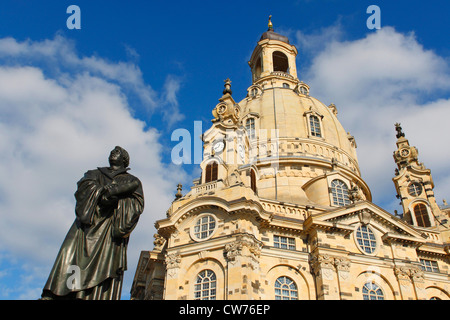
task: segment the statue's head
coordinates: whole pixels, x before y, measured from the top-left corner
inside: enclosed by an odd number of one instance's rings
[[[116,146],[111,152],[109,158],[109,162],[111,166],[115,165],[118,166],[122,166],[125,168],[127,168],[129,164],[130,158],[128,152],[124,149],[119,146]]]

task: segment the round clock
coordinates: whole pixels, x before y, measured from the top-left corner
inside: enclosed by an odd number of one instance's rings
[[[410,151],[407,149],[401,149],[400,152],[401,156],[406,157],[409,155]]]
[[[218,141],[213,144],[213,150],[216,152],[221,152],[224,148],[224,142],[222,141]]]
[[[222,104],[223,105],[218,106],[217,112],[218,114],[222,114],[225,113],[225,112],[227,108],[227,106]]]

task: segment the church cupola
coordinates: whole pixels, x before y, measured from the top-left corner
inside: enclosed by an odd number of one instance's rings
[[[296,47],[290,44],[288,38],[275,32],[273,26],[270,15],[269,19],[268,30],[263,33],[250,59],[249,64],[252,71],[252,80],[254,84],[260,83],[269,80],[280,82],[280,86],[283,86],[283,83],[294,86],[299,82],[297,78],[296,60],[297,51]]]

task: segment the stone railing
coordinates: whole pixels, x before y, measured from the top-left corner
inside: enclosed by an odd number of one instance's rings
[[[262,200],[261,204],[264,210],[271,212],[277,215],[286,216],[299,219],[305,219],[308,217],[308,213],[306,209],[293,204],[285,204],[275,203]]]
[[[222,188],[224,184],[222,180],[217,180],[206,183],[197,185],[191,187],[192,193],[195,195],[203,194],[212,192],[213,193],[217,190]]]

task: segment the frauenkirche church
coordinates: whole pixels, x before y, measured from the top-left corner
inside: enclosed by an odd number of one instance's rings
[[[338,119],[336,105],[326,105],[309,95],[309,86],[298,79],[296,65],[297,50],[286,37],[275,32],[269,19],[269,30],[263,33],[249,61],[253,81],[243,101],[237,102],[232,97],[231,82],[226,79],[223,94],[213,111],[212,125],[202,136],[204,151],[201,175],[185,196],[178,192],[164,219],[157,221],[153,250],[141,252],[131,291],[131,299],[218,299],[222,300],[275,299],[323,300],[360,299],[410,300],[415,299],[450,299],[450,205],[437,205],[433,191],[434,185],[430,171],[418,158],[418,150],[410,145],[400,125],[396,123],[392,137],[398,146],[393,155],[397,167],[393,181],[403,209],[403,214],[391,214],[373,203],[370,189],[361,176],[357,158],[355,138],[344,129]]]

